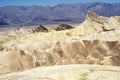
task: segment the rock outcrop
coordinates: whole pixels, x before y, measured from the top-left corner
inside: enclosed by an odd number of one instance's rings
[[[29,28],[19,28],[15,30],[17,34],[18,33],[19,35],[19,33],[22,34],[26,34],[39,32],[48,32],[48,29],[41,25],[39,27]]]
[[[41,25],[39,27],[27,28],[18,28],[4,32],[1,32],[0,35],[0,39],[1,39],[0,42],[1,44],[2,41],[1,40],[5,40],[7,38],[13,38],[23,35],[31,34],[35,33],[44,32],[48,32],[48,29],[45,27]]]
[[[65,24],[60,24],[54,28],[56,31],[67,30],[68,29],[72,29],[73,27],[71,25]]]
[[[48,32],[48,29],[41,25],[40,26],[32,29],[31,28],[32,32]]]

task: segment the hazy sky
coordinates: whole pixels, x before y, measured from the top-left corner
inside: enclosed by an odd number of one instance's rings
[[[50,6],[55,5],[61,3],[78,3],[85,2],[83,3],[88,2],[100,2],[113,3],[120,3],[120,0],[0,0],[0,6],[4,6],[13,5],[21,5],[25,6],[36,5],[43,5],[41,6],[52,5]]]

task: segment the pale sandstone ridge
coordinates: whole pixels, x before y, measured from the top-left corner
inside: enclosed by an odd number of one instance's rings
[[[81,35],[81,36],[83,35],[87,35],[92,34],[98,32],[105,31],[109,31],[113,30],[118,29],[120,28],[120,17],[118,16],[106,17],[100,16],[93,12],[89,11],[84,22],[71,31],[69,32],[72,33],[75,35]]]
[[[38,26],[40,27],[28,28],[19,28],[14,31],[14,34],[18,34],[16,35],[23,34],[27,34],[39,32],[48,32],[48,29],[45,27],[41,25]]]
[[[93,65],[89,66],[91,65],[62,65],[62,66],[42,67],[36,68],[22,72],[13,73],[9,74],[3,75],[0,76],[0,80],[120,80],[120,69],[119,67],[107,66]]]
[[[29,28],[15,28],[17,29],[8,30],[4,32],[0,32],[0,43],[11,40],[11,39],[15,39],[16,38],[24,35],[36,33],[43,32],[48,32],[48,29],[41,25],[39,27]]]

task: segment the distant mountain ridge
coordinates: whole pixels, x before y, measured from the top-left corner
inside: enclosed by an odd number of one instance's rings
[[[106,3],[99,3],[95,2],[93,3],[83,3],[69,4],[63,3],[65,4],[60,4],[55,6],[49,7],[51,6],[44,6],[46,7],[40,6],[10,6],[0,7],[0,24],[1,22],[0,26],[7,25],[17,25],[15,26],[33,25],[46,24],[62,22],[73,23],[79,23],[83,21],[84,21],[86,14],[89,11],[93,11],[100,15],[108,17],[111,16],[120,16],[120,3],[112,3],[114,4]],[[4,22],[4,25],[3,23]]]

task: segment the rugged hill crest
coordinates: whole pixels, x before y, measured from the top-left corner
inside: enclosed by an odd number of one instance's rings
[[[102,23],[107,21],[107,17],[100,16],[92,11],[88,11],[86,18],[86,20],[91,21],[96,21],[97,23],[101,23],[102,25]]]
[[[70,34],[71,33],[75,34],[73,35],[79,35],[77,34],[81,35],[85,35],[92,34],[97,32],[106,31],[111,31],[117,29],[119,29],[120,25],[120,16],[105,17],[97,15],[97,14],[91,11],[90,10],[87,14],[85,21],[75,28],[76,29],[71,30]]]

